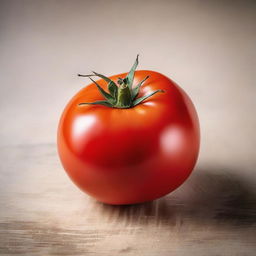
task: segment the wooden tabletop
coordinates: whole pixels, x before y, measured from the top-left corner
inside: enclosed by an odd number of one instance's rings
[[[188,180],[179,189],[167,196],[155,201],[143,204],[124,206],[111,206],[100,203],[89,197],[76,188],[66,175],[59,162],[54,144],[44,145],[26,145],[2,147],[1,152],[0,200],[1,204],[0,219],[0,255],[123,255],[255,255],[256,243],[256,200],[255,179],[251,179],[248,171],[230,169],[224,166],[198,166]]]

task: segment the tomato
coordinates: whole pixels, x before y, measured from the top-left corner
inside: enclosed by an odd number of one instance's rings
[[[183,90],[169,78],[157,72],[146,70],[137,71],[130,76],[130,81],[133,85],[140,84],[140,90],[136,98],[138,104],[131,105],[131,101],[123,106],[113,107],[108,101],[104,101],[104,94],[99,88],[105,92],[109,89],[113,96],[117,89],[129,81],[129,73],[119,74],[107,78],[99,74],[93,74],[104,78],[90,84],[78,92],[67,105],[60,119],[58,130],[58,152],[64,168],[69,176],[79,188],[101,202],[118,205],[139,203],[156,199],[165,195],[176,189],[188,178],[194,167],[198,156],[200,140],[199,123],[196,111],[191,100]],[[111,90],[111,83],[107,85],[106,81],[118,81],[119,87],[115,84]],[[153,94],[143,101],[137,100],[149,94]],[[143,81],[143,85],[138,82]]]

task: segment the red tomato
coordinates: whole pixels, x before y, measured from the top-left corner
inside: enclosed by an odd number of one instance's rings
[[[65,108],[60,121],[58,131],[58,150],[61,161],[68,175],[79,188],[99,201],[110,204],[133,204],[152,200],[164,196],[178,187],[187,179],[195,165],[198,156],[200,139],[198,118],[194,107],[188,96],[180,87],[167,77],[154,71],[142,70],[135,72],[134,84],[149,76],[141,88],[139,97],[161,88],[164,93],[157,93],[134,107],[126,108],[116,108],[100,105],[79,105],[80,103],[97,101],[104,99],[94,84],[90,84],[77,93]],[[109,77],[114,81],[125,77],[127,73]],[[103,89],[107,89],[106,82],[102,79],[97,82]]]

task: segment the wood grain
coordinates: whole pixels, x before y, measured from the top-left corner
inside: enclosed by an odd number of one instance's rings
[[[66,175],[59,162],[56,151],[55,145],[47,144],[1,147],[0,198],[1,203],[0,222],[0,255],[131,255],[255,255],[256,243],[256,203],[255,174],[250,170],[237,170],[222,166],[217,167],[209,166],[198,166],[187,182],[176,191],[165,197],[155,201],[142,204],[126,206],[115,206],[105,205],[90,198],[75,187]]]

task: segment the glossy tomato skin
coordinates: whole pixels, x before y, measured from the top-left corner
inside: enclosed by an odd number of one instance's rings
[[[191,101],[185,92],[171,80],[162,74],[152,71],[143,70],[135,72],[134,85],[148,75],[151,77],[142,86],[139,97],[155,90],[163,89],[165,93],[157,93],[140,104],[132,108],[126,109],[120,109],[97,105],[77,105],[83,102],[91,102],[103,99],[95,85],[91,84],[81,90],[74,96],[66,107],[61,117],[58,129],[58,150],[61,161],[68,175],[79,188],[99,201],[110,204],[133,204],[153,200],[167,194],[177,188],[187,179],[194,167],[198,156],[200,140],[199,123],[196,111]],[[120,77],[124,78],[127,73],[109,77],[115,81]],[[106,90],[106,84],[102,79],[97,82]]]

